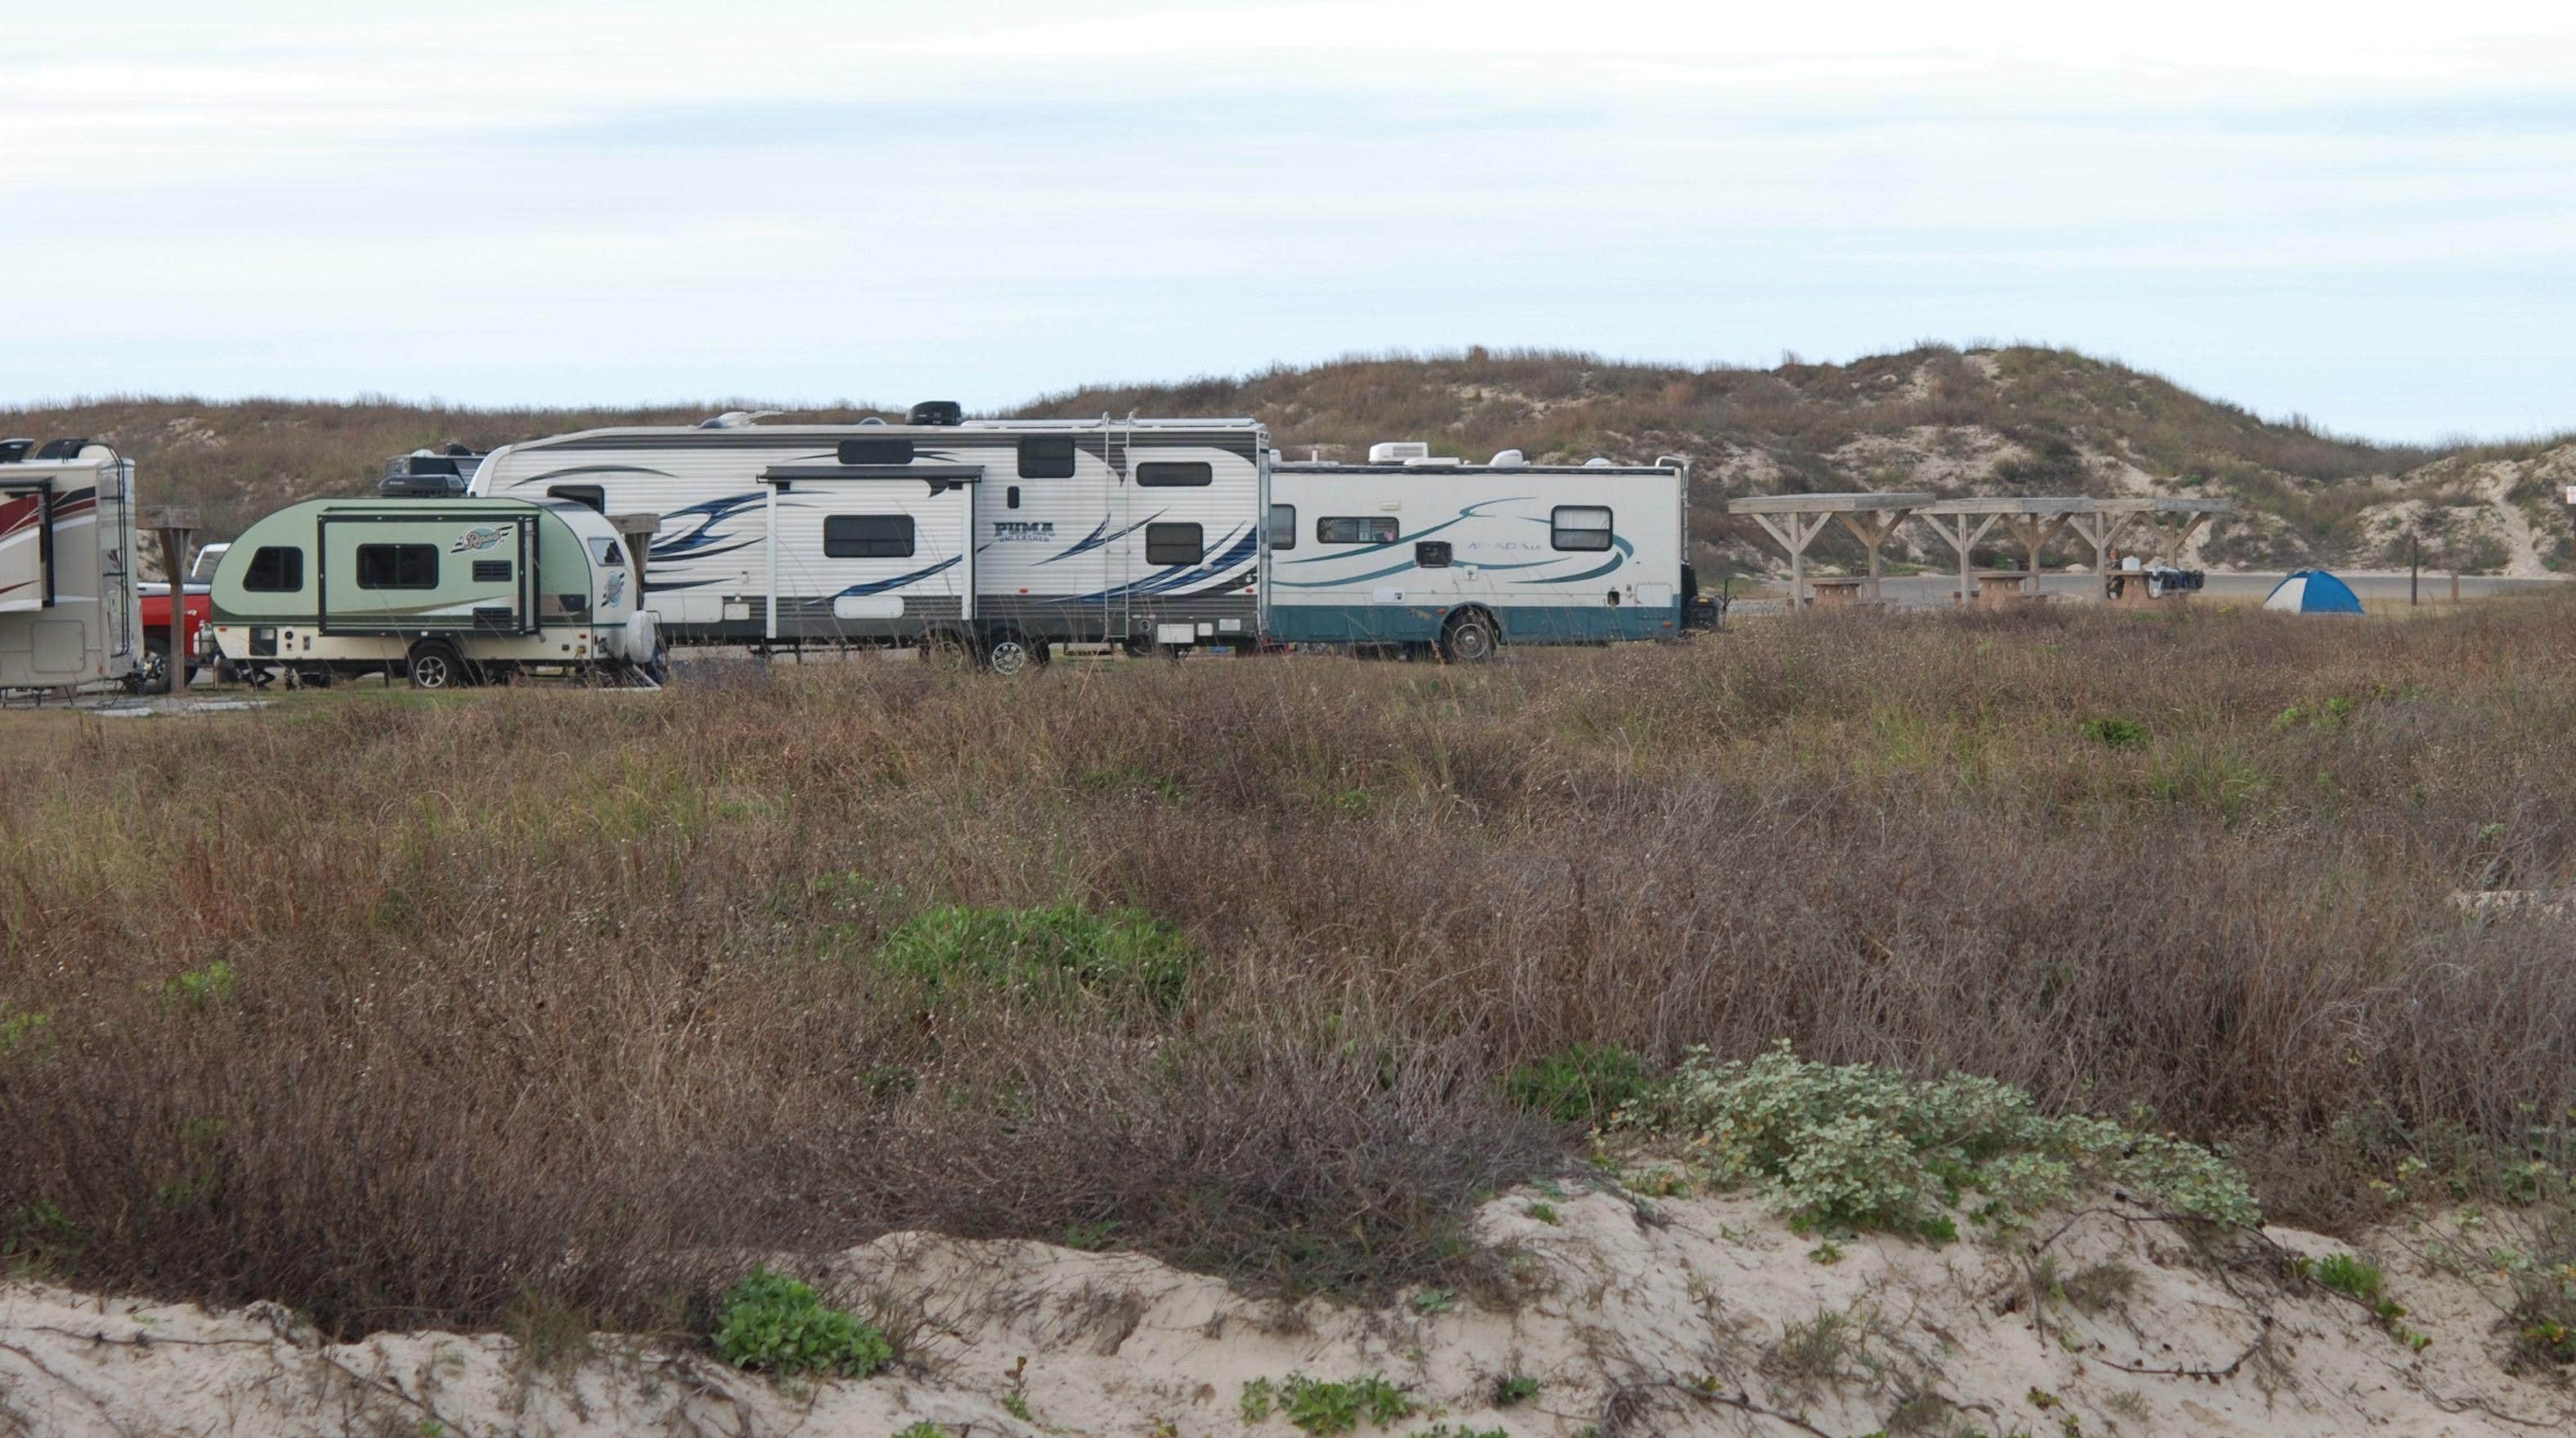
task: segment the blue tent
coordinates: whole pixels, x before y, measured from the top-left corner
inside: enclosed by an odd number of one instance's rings
[[[2268,610],[2302,613],[2362,614],[2365,610],[2353,590],[2342,579],[2323,571],[2300,571],[2289,575],[2272,591],[2262,607]]]

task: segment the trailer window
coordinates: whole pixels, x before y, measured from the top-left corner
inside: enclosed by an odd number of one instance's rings
[[[1017,473],[1020,478],[1072,478],[1076,471],[1076,442],[1072,436],[1027,436],[1019,440]]]
[[[621,546],[616,539],[594,537],[589,540],[589,546],[595,563],[604,567],[621,567],[625,562]]]
[[[598,485],[558,485],[547,488],[548,497],[570,500],[605,515],[605,489]]]
[[[838,460],[842,465],[909,465],[914,460],[914,442],[908,438],[866,438],[840,441],[837,448]]]
[[[1425,568],[1450,567],[1453,561],[1452,544],[1447,541],[1422,541],[1415,544],[1416,566]]]
[[[1268,525],[1268,543],[1273,550],[1289,550],[1296,547],[1296,510],[1293,505],[1273,504],[1269,508]]]
[[[299,592],[304,586],[304,551],[299,547],[263,546],[255,552],[243,581],[245,591],[275,593]]]
[[[908,515],[836,515],[826,517],[824,524],[824,551],[829,558],[901,558],[914,556],[915,550],[914,519]]]
[[[1606,551],[1612,547],[1612,511],[1606,507],[1578,506],[1561,506],[1553,509],[1551,515],[1551,542],[1554,549],[1562,551]]]
[[[1141,462],[1136,467],[1137,484],[1146,487],[1202,487],[1212,484],[1212,465],[1207,462]]]
[[[1196,564],[1204,559],[1203,528],[1197,523],[1156,523],[1146,526],[1146,559],[1149,564],[1164,565]]]
[[[433,589],[438,585],[439,560],[436,546],[428,544],[361,544],[356,549],[357,585],[363,589],[395,589],[410,590]]]
[[[1395,542],[1399,538],[1400,522],[1393,516],[1361,516],[1357,517],[1325,517],[1317,520],[1317,542],[1328,544],[1379,544]]]

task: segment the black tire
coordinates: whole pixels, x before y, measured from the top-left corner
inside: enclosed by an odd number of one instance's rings
[[[952,630],[940,630],[925,634],[920,645],[924,662],[938,672],[961,673],[976,666],[980,657],[965,635]]]
[[[147,638],[144,653],[129,684],[131,691],[142,694],[167,694],[171,688],[168,664],[168,641],[165,637]]]
[[[324,689],[332,686],[335,676],[332,671],[326,669],[298,670],[297,677],[297,686],[305,688]]]
[[[1439,643],[1439,650],[1443,659],[1455,663],[1479,663],[1491,660],[1499,649],[1500,640],[1499,631],[1491,617],[1482,610],[1468,609],[1453,614],[1444,625]]]
[[[1032,673],[1051,661],[1050,649],[1044,642],[1031,639],[1016,629],[1002,629],[986,634],[980,656],[983,667],[993,674],[1007,677]]]
[[[424,641],[411,649],[407,659],[407,675],[414,689],[433,691],[461,688],[469,682],[462,657],[453,645],[442,641]]]
[[[1129,658],[1145,658],[1152,657],[1158,652],[1158,648],[1153,641],[1139,637],[1130,637],[1120,642],[1122,651]]]

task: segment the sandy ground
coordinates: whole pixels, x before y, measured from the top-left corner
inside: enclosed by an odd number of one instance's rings
[[[886,1299],[921,1322],[900,1366],[863,1382],[783,1383],[726,1369],[684,1343],[599,1336],[586,1360],[545,1369],[500,1335],[387,1334],[349,1345],[325,1343],[273,1304],[226,1314],[94,1297],[23,1283],[0,1288],[0,1432],[107,1438],[187,1434],[587,1434],[889,1435],[924,1421],[951,1435],[1297,1436],[1282,1416],[1247,1425],[1239,1403],[1246,1382],[1383,1373],[1418,1410],[1384,1432],[1502,1430],[1508,1434],[1939,1434],[2474,1435],[2576,1431],[2576,1400],[2560,1377],[2513,1374],[2493,1295],[2419,1257],[2421,1234],[2369,1245],[2428,1348],[2402,1344],[2359,1305],[2283,1272],[2282,1255],[2340,1252],[2346,1245],[2287,1229],[2208,1245],[2116,1201],[2053,1218],[2007,1240],[1979,1236],[1941,1249],[1889,1239],[1847,1239],[1829,1265],[1748,1195],[1639,1200],[1609,1191],[1549,1200],[1524,1190],[1481,1211],[1482,1234],[1514,1253],[1495,1295],[1415,1294],[1378,1308],[1267,1304],[1137,1256],[901,1234],[849,1251],[814,1278],[845,1300]],[[1495,1386],[1507,1376],[1537,1380],[1533,1395],[1504,1407]]]

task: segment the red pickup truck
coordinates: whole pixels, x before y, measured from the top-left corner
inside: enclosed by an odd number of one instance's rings
[[[184,608],[184,629],[181,648],[186,657],[188,680],[194,682],[201,662],[212,656],[212,644],[205,627],[211,616],[211,577],[228,545],[213,543],[198,553],[180,589]],[[165,692],[169,687],[171,585],[146,583],[140,587],[139,616],[144,630],[145,662],[136,671],[138,685],[146,692]]]

